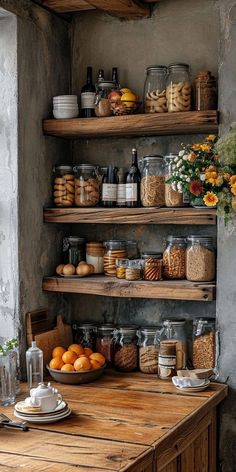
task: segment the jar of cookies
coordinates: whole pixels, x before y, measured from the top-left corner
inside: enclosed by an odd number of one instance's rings
[[[167,112],[166,89],[167,67],[162,65],[150,66],[146,69],[146,79],[144,87],[144,113],[160,113]]]
[[[99,182],[96,171],[97,167],[93,165],[86,164],[82,164],[74,167],[75,177],[75,205],[79,207],[92,207],[96,206],[99,202]]]
[[[165,250],[163,253],[163,277],[167,279],[186,279],[186,239],[183,237],[168,236],[167,239],[167,245]]]
[[[104,260],[104,274],[108,276],[116,276],[116,260],[119,259],[126,259],[127,257],[127,248],[126,241],[120,240],[111,240],[104,242],[105,249]]]
[[[165,182],[163,161],[163,157],[159,155],[148,155],[143,158],[143,165],[141,175],[141,203],[143,207],[160,207],[165,205]]]
[[[127,265],[125,275],[126,280],[133,281],[141,280],[142,278],[142,261],[139,259],[135,260],[129,260],[127,261]]]
[[[139,368],[141,372],[148,374],[158,374],[158,361],[159,347],[162,328],[161,326],[151,326],[149,327],[143,327],[138,330],[137,333],[139,340],[138,344],[139,346]]]
[[[117,328],[114,333],[115,352],[115,356],[114,360],[115,366],[118,370],[125,372],[130,372],[136,370],[138,367],[138,354],[137,337],[136,333],[137,329],[135,326],[125,326]]]
[[[168,112],[182,112],[191,110],[191,84],[190,79],[189,64],[178,63],[180,64],[173,64],[169,65],[168,69],[169,75],[168,75],[166,92]]]
[[[73,167],[68,165],[62,165],[56,166],[53,170],[53,198],[54,204],[58,207],[70,207],[74,205],[75,197],[75,187]]]

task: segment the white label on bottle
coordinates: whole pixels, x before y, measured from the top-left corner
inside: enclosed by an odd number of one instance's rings
[[[117,195],[117,203],[125,203],[126,201],[126,184],[118,184]]]
[[[84,109],[94,109],[95,107],[95,93],[93,92],[83,92],[85,93],[81,93],[81,108]]]
[[[166,367],[173,367],[173,369],[176,365],[176,356],[163,356],[159,354],[159,366]]]
[[[115,184],[103,183],[102,188],[102,200],[105,201],[116,201],[117,199],[117,184]]]
[[[190,200],[189,197],[189,196],[185,191],[183,194],[183,202],[184,204],[188,204]]]
[[[133,201],[137,201],[138,197],[138,187],[137,183],[129,183],[127,184],[126,185],[126,201],[128,202]]]

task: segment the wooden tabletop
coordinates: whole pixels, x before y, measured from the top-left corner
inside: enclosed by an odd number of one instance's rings
[[[177,454],[186,438],[195,435],[212,421],[212,413],[227,394],[227,386],[213,382],[207,390],[192,394],[181,392],[174,387],[171,382],[158,380],[156,376],[137,373],[123,374],[107,370],[101,379],[89,384],[75,386],[71,385],[55,384],[72,410],[72,415],[64,420],[50,424],[37,424],[29,423],[30,428],[28,432],[4,428],[0,429],[1,438],[0,449],[0,472],[9,472],[14,467],[14,471],[69,472],[77,470],[85,472],[91,471],[104,472],[116,471],[145,472],[173,470],[165,467]],[[1,411],[14,420],[13,407],[2,407]],[[26,396],[26,385],[22,384],[21,400]]]

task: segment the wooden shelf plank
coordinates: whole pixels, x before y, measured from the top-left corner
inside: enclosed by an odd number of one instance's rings
[[[218,129],[218,124],[217,111],[194,111],[190,112],[165,113],[155,114],[144,114],[117,116],[102,118],[81,118],[60,120],[52,119],[43,120],[43,129],[45,134],[59,137],[70,138],[76,138],[116,136],[172,135],[185,134],[212,133],[217,133]]]
[[[148,5],[141,2],[137,0],[136,1],[132,0],[42,0],[42,5],[55,11],[59,13],[66,13],[86,10],[97,9],[101,10],[114,16],[124,18],[144,18],[150,16],[150,10]]]
[[[104,276],[93,276],[85,278],[55,277],[45,277],[43,280],[43,290],[52,292],[73,293],[96,295],[111,297],[161,299],[185,300],[206,301],[211,301],[215,299],[215,283],[194,283],[187,281],[169,281],[151,282],[141,281],[131,282],[124,280],[120,280],[116,278]]]
[[[88,4],[87,1],[83,0],[42,0],[42,5],[58,13],[67,13],[79,11],[93,10],[95,7],[91,5]]]
[[[106,208],[97,207],[93,208],[44,208],[44,222],[49,223],[80,223],[111,224],[174,224],[209,225],[216,225],[216,210],[212,209],[195,209],[190,207],[186,208],[138,208],[134,209],[126,208]]]

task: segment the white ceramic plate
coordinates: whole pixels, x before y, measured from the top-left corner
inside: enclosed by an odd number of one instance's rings
[[[185,387],[180,388],[182,387],[177,387],[176,385],[175,389],[176,387],[179,391],[191,393],[203,391],[208,388],[208,387],[210,383],[210,381],[208,380],[205,385],[197,387],[187,387],[183,388]]]
[[[24,415],[24,416],[15,411],[14,410],[14,415],[18,418],[25,421],[33,423],[51,423],[56,422],[63,419],[67,417],[71,414],[71,409],[69,408],[67,408],[67,410],[60,414],[52,416],[42,417],[29,417]]]
[[[52,410],[45,412],[38,411],[36,412],[26,412],[22,411],[21,407],[25,406],[25,402],[23,401],[16,403],[15,408],[16,411],[21,414],[25,416],[25,415],[29,417],[34,416],[44,416],[49,414],[58,413],[56,412],[60,413],[66,406],[67,408],[67,403],[63,401],[53,410]]]

